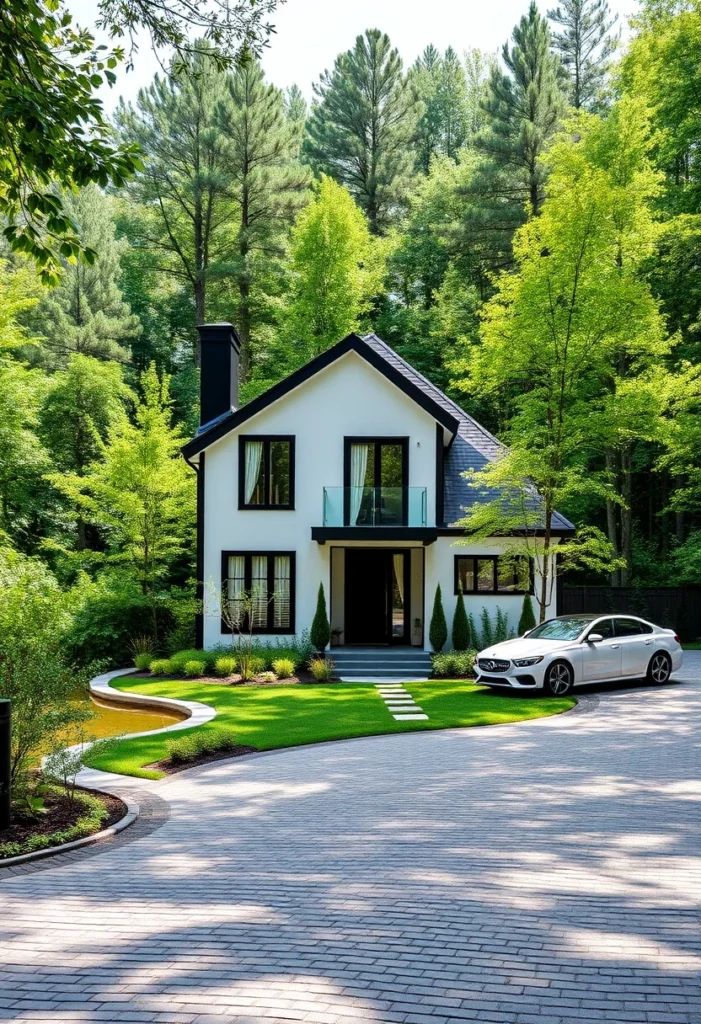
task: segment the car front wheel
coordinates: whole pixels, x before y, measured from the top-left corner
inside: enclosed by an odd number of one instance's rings
[[[650,682],[662,684],[667,682],[671,674],[672,669],[670,657],[665,653],[659,652],[652,657],[648,667],[647,677]]]
[[[574,681],[572,668],[564,662],[555,662],[548,669],[545,679],[545,688],[546,692],[553,696],[564,696],[570,693],[573,687]]]

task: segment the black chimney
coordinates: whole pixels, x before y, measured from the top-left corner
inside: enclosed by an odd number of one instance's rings
[[[199,325],[197,329],[200,339],[200,426],[207,424],[238,407],[238,386],[240,341],[232,324],[227,322]]]

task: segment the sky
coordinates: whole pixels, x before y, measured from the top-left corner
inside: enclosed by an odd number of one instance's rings
[[[509,36],[514,25],[526,10],[528,0],[351,0],[287,0],[270,19],[277,28],[262,62],[269,80],[282,89],[297,83],[309,100],[312,94],[312,84],[324,69],[332,66],[336,54],[351,47],[355,38],[367,28],[378,28],[387,33],[408,67],[430,42],[442,51],[450,44],[459,54],[471,47],[494,53]],[[126,100],[134,100],[139,88],[148,84],[159,69],[158,61],[144,38],[134,61],[135,69],[129,73],[120,68],[116,87],[102,90],[101,97],[106,109],[111,112],[122,94]],[[68,0],[68,6],[79,25],[92,28],[96,19],[97,0]],[[636,12],[637,0],[608,0],[611,11],[619,15],[624,34],[628,17]],[[556,5],[556,0],[540,0],[541,11]]]

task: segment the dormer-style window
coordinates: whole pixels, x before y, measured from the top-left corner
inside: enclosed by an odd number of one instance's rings
[[[282,435],[250,435],[239,437],[239,509],[278,510],[294,510],[294,436]]]

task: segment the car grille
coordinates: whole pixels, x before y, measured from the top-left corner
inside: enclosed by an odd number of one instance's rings
[[[492,684],[496,684],[511,687],[512,685],[511,681],[507,678],[503,677],[494,677],[485,675],[481,675],[479,679],[479,683]]]
[[[510,662],[508,660],[488,659],[478,659],[478,665],[480,669],[489,672],[502,672],[508,670],[510,666]]]

